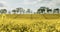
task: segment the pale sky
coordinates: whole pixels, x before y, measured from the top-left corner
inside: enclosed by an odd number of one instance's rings
[[[29,8],[34,11],[35,10],[36,10],[42,6],[45,6],[51,8],[60,8],[60,0],[0,0],[0,9],[1,9],[5,8],[10,10],[11,9],[18,8],[16,7],[21,7],[25,9]]]

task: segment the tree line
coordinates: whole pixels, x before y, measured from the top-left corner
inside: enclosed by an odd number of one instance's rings
[[[60,12],[59,13],[60,9],[59,8],[51,9],[47,7],[40,7],[39,10],[38,8],[36,12],[34,12],[30,9],[25,10],[24,8],[18,8],[14,9],[11,11],[7,11],[7,9],[0,9],[0,14],[11,14],[11,13],[14,14],[59,14]],[[9,13],[7,13],[7,12],[8,12]]]

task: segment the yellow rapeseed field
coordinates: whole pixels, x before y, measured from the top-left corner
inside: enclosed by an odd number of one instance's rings
[[[60,14],[0,14],[0,32],[60,32]]]

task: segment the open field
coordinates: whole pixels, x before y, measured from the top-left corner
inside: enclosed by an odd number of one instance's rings
[[[60,14],[3,14],[1,15],[0,16],[0,32],[60,32]]]

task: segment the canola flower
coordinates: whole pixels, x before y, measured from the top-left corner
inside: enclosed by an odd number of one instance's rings
[[[53,23],[49,23],[49,21],[44,22],[46,21],[40,21],[40,20],[32,23],[28,25],[28,24],[23,23],[15,24],[16,22],[11,23],[12,19],[11,21],[10,17],[8,22],[7,20],[8,24],[2,23],[0,25],[0,32],[60,32],[60,22],[58,20],[57,22],[52,24]],[[7,15],[3,15],[5,16],[3,17],[4,21],[6,20],[6,18],[4,19],[4,17]],[[13,16],[15,17],[14,14]],[[13,19],[14,19],[14,18],[13,17]],[[9,21],[10,21],[10,22],[9,23]],[[52,22],[52,21],[51,20],[51,22]]]
[[[0,25],[0,32],[3,32],[1,31],[6,32],[60,32],[59,28],[56,27],[56,26],[60,27],[59,25],[60,25],[60,22],[58,25],[58,23],[51,24],[51,25],[47,23],[41,22],[36,22],[29,25],[27,24],[17,24],[15,25],[10,23],[5,25],[3,24]]]

